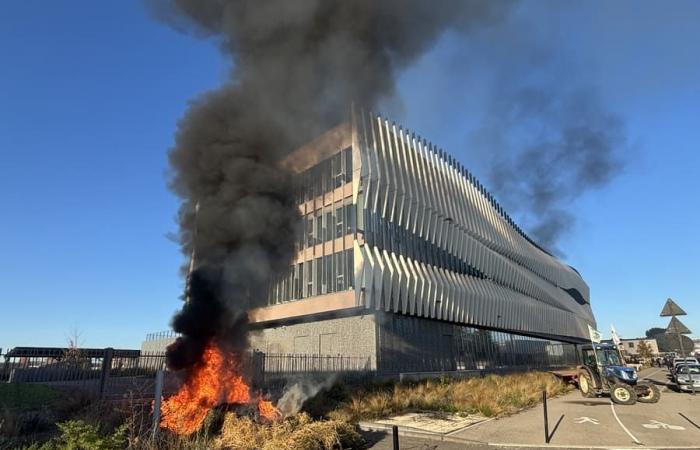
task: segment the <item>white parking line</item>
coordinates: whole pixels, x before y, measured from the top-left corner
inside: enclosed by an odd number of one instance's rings
[[[616,420],[622,429],[632,438],[634,442],[640,445],[643,445],[641,441],[640,441],[626,428],[617,415],[612,401],[610,401],[611,409],[614,416]]]

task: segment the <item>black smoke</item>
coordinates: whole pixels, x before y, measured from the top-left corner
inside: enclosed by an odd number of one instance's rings
[[[534,11],[523,3],[504,20],[472,37],[460,55],[468,64],[459,68],[466,76],[478,72],[472,79],[486,93],[469,139],[469,152],[480,157],[488,187],[535,241],[550,252],[563,256],[560,245],[577,224],[576,202],[586,195],[607,185],[623,170],[630,150],[624,120],[598,85],[601,70],[576,52],[576,45],[562,39],[558,18],[573,5],[562,3],[535,6]]]
[[[270,276],[288,267],[293,255],[295,230],[299,217],[292,196],[291,177],[278,163],[285,154],[327,128],[347,119],[351,102],[370,109],[395,95],[395,75],[425,53],[446,30],[464,33],[476,27],[497,22],[509,11],[511,1],[425,0],[164,0],[147,2],[156,16],[179,30],[215,40],[234,63],[230,79],[225,85],[196,99],[181,120],[169,157],[172,169],[171,188],[182,200],[179,241],[186,256],[195,250],[195,270],[191,278],[188,301],[172,322],[175,330],[183,335],[169,351],[170,366],[184,368],[197,361],[205,344],[212,339],[245,346],[245,310],[262,302]]]
[[[563,92],[556,85],[545,88],[533,87],[519,87],[511,92],[503,89],[499,100],[494,101],[478,134],[480,145],[490,150],[490,186],[511,210],[516,212],[527,222],[525,226],[533,239],[547,249],[558,255],[564,255],[557,245],[563,237],[577,221],[573,202],[587,192],[602,187],[611,181],[622,168],[623,160],[620,155],[626,144],[623,120],[619,116],[606,109],[593,88],[577,88],[572,92]]]

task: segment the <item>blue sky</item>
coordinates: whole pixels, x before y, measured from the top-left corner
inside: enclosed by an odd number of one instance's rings
[[[167,236],[176,230],[174,218],[178,202],[166,189],[167,153],[176,123],[190,99],[224,81],[230,68],[213,43],[179,34],[152,20],[138,1],[113,2],[13,0],[5,3],[0,23],[0,188],[6,194],[0,210],[0,279],[3,288],[0,303],[0,348],[18,345],[62,345],[73,328],[80,329],[85,346],[138,347],[146,332],[166,329],[172,313],[180,306],[179,249]],[[512,14],[512,25],[528,31],[549,50],[566,59],[571,75],[595,86],[609,107],[625,119],[629,145],[625,150],[626,168],[612,183],[567,205],[580,220],[561,243],[569,263],[580,271],[590,286],[593,308],[602,331],[613,322],[623,338],[642,335],[645,329],[667,323],[657,315],[669,295],[690,313],[683,321],[700,336],[700,243],[698,239],[700,179],[700,60],[696,54],[700,35],[700,3],[624,2],[573,4],[545,1],[524,3]],[[399,79],[400,107],[391,107],[401,122],[437,143],[482,175],[489,155],[469,147],[468,137],[490,97],[499,93],[490,82],[490,57],[508,55],[514,37],[488,31],[468,43],[448,35]]]

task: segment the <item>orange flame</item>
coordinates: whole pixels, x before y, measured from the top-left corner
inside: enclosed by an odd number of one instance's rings
[[[258,409],[260,417],[268,421],[276,421],[282,419],[282,414],[270,401],[262,400],[258,400]]]
[[[194,366],[187,380],[177,393],[164,401],[161,407],[161,426],[179,434],[190,434],[199,429],[204,421],[209,410],[222,403],[246,404],[251,401],[250,390],[243,378],[238,372],[236,360],[233,355],[225,355],[213,342],[206,347],[200,362]]]

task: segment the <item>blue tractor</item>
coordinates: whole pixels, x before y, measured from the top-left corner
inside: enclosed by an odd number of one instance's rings
[[[626,366],[617,347],[612,344],[596,344],[594,345],[584,345],[582,349],[583,365],[578,367],[578,383],[581,394],[585,397],[591,398],[605,394],[609,394],[612,401],[618,404],[629,405],[639,402],[650,403],[659,402],[660,392],[654,384],[646,381],[639,381],[635,368]]]

